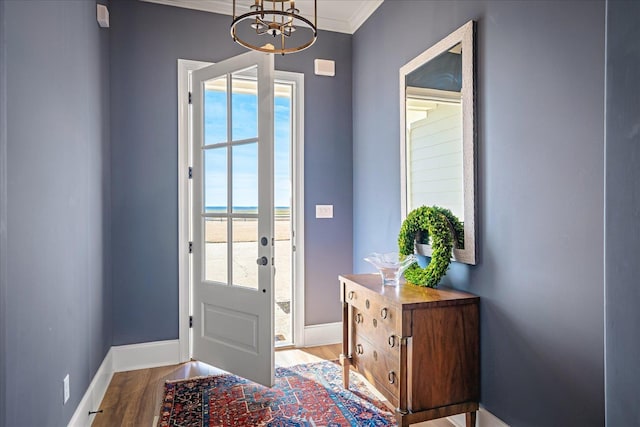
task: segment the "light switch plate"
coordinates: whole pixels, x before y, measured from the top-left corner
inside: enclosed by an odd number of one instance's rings
[[[333,218],[333,205],[316,205],[316,218]]]

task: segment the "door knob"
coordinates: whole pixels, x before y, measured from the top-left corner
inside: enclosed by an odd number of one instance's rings
[[[263,257],[257,259],[257,264],[263,266],[268,264],[268,258],[263,256]]]

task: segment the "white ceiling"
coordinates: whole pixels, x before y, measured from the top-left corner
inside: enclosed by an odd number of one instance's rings
[[[325,30],[353,34],[379,6],[385,0],[317,0],[318,28]],[[232,15],[232,0],[140,0],[156,3],[223,14]],[[296,6],[306,18],[312,19],[312,16],[306,15],[313,12],[313,0],[297,0]],[[243,13],[249,10],[249,5],[253,4],[253,0],[236,0],[238,11]]]

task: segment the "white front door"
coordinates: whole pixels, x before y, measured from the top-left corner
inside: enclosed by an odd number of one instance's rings
[[[274,55],[255,52],[249,52],[193,72],[192,78],[193,128],[193,204],[192,208],[193,244],[193,358],[267,386],[274,384],[274,279],[273,254],[274,232],[274,127]]]

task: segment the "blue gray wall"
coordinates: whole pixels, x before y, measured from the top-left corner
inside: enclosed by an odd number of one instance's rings
[[[109,205],[108,34],[97,27],[95,1],[7,1],[2,4],[3,57],[0,62],[6,75],[6,93],[1,91],[2,118],[2,162],[7,168],[1,172],[3,214],[1,231],[2,289],[2,388],[10,391],[4,397],[0,423],[9,426],[59,426],[67,424],[111,345],[111,303],[109,269]],[[62,380],[69,372],[71,399],[64,406]]]
[[[608,426],[640,426],[640,407],[638,403],[638,385],[640,381],[640,370],[637,365],[640,358],[640,289],[639,285],[640,269],[639,255],[640,251],[640,98],[638,92],[638,82],[640,78],[640,2],[622,1],[607,1],[606,147],[605,206],[605,235],[606,367],[606,420]]]
[[[400,224],[399,67],[469,20],[477,20],[478,204],[479,263],[475,266],[453,264],[444,284],[481,295],[481,404],[512,426],[599,426],[604,424],[603,225],[604,42],[605,2],[563,1],[385,1],[353,37],[354,187],[354,270],[370,271],[361,258],[370,251],[394,250]]]
[[[246,51],[231,40],[228,33],[229,17],[209,13],[135,1],[111,1],[111,83],[113,266],[114,306],[114,345],[178,338],[178,328],[177,100],[177,58],[217,62]],[[305,127],[306,325],[340,320],[337,275],[352,270],[351,88],[351,36],[332,32],[322,32],[316,44],[304,52],[276,58],[276,69],[303,72],[305,76]],[[336,78],[330,78],[313,75],[313,58],[336,59]],[[331,220],[315,220],[314,204],[335,204],[335,218]]]
[[[0,0],[0,427],[5,427],[6,399],[6,328],[7,320],[6,316],[7,306],[7,262],[6,258],[7,248],[7,155],[6,108],[6,55],[5,32],[5,0]]]

